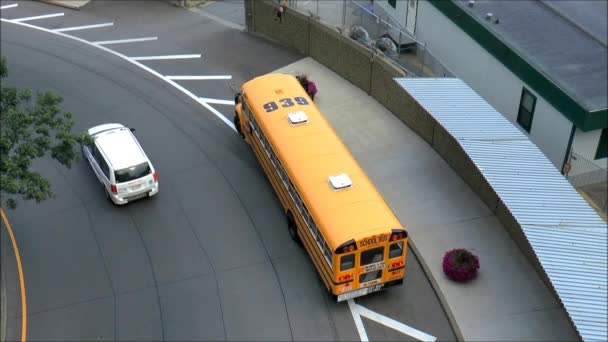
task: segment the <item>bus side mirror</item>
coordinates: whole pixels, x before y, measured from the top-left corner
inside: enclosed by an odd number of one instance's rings
[[[132,132],[135,132],[137,130],[134,128],[130,128],[131,133]]]

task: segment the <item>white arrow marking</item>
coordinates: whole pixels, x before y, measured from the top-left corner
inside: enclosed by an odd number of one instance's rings
[[[369,340],[364,327],[358,308],[359,306],[355,303],[353,299],[348,299],[347,302],[355,323],[357,329],[361,340],[363,342],[369,342]]]
[[[437,339],[435,337],[430,335],[408,326],[395,320],[379,314],[357,304],[353,304],[357,306],[357,310],[360,315],[384,325],[402,333],[412,337],[421,341],[428,341],[433,342]]]

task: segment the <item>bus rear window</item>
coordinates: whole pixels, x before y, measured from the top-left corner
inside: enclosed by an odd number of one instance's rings
[[[151,173],[150,165],[146,162],[127,168],[115,171],[115,175],[116,183],[120,183],[132,181],[145,176]]]
[[[355,260],[355,255],[353,254],[348,254],[350,255],[345,255],[341,257],[340,262],[340,270],[343,271],[349,270],[353,268],[354,268]]]
[[[403,253],[403,242],[398,242],[390,245],[389,252],[389,257],[390,259],[394,258],[401,257]]]
[[[364,251],[361,254],[361,259],[360,263],[362,267],[363,266],[370,264],[379,262],[383,260],[384,246]]]

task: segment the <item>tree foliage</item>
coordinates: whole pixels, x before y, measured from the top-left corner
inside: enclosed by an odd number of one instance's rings
[[[14,209],[17,205],[17,197],[26,200],[34,200],[38,203],[54,196],[49,180],[30,168],[34,159],[49,156],[63,165],[70,168],[73,162],[79,158],[78,148],[81,144],[90,143],[90,138],[85,134],[72,134],[73,122],[71,113],[62,111],[59,105],[62,101],[61,97],[52,91],[38,92],[34,97],[29,89],[19,89],[5,84],[5,79],[8,74],[6,61],[3,56],[0,60],[0,77],[2,81],[0,88],[0,191],[4,197],[3,201],[7,207]]]

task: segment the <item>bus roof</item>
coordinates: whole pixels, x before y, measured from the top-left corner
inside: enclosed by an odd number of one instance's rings
[[[326,119],[306,93],[294,76],[286,74],[270,74],[253,79],[242,86],[243,95],[249,107],[288,174],[315,219],[316,224],[321,227],[325,238],[333,250],[351,239],[356,240],[378,234],[390,234],[392,228],[402,228],[402,225]],[[327,179],[334,175],[346,173],[352,182],[352,186],[341,190],[334,190]],[[308,100],[309,105],[296,105],[286,108],[282,107],[278,99],[302,97]],[[304,111],[308,119],[307,123],[292,125],[288,119],[288,113]],[[267,113],[263,106],[272,100],[279,105],[277,110]]]

